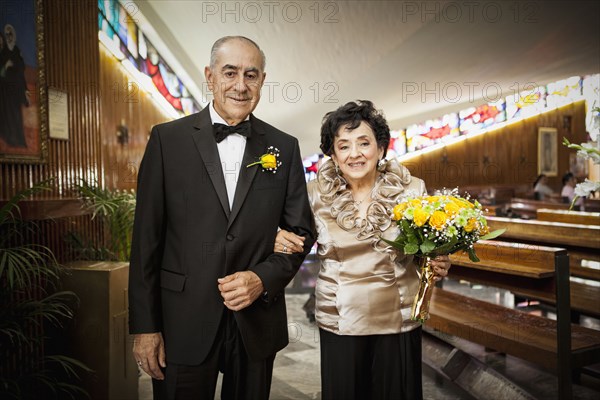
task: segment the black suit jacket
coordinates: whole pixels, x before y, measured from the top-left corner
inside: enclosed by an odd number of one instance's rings
[[[208,107],[200,113],[154,127],[139,170],[137,200],[131,256],[129,283],[130,333],[163,332],[168,362],[191,365],[199,364],[205,359],[215,339],[224,308],[216,279],[238,271],[252,270],[260,277],[268,294],[268,300],[259,298],[250,306],[234,315],[250,358],[259,359],[272,355],[287,345],[288,341],[284,288],[294,276],[314,241],[314,229],[297,140],[251,115],[252,135],[247,140],[232,209],[229,210],[226,188]],[[306,237],[304,254],[287,255],[272,252],[278,226]],[[245,167],[266,152],[269,146],[278,147],[282,164],[275,173],[264,171],[260,165]]]

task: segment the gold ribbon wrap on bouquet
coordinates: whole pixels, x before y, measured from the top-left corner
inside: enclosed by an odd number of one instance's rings
[[[433,269],[429,263],[431,259],[428,257],[414,257],[418,267],[418,271],[420,279],[419,290],[414,299],[411,311],[411,319],[423,323],[429,318],[429,310],[430,302],[433,291],[435,285]]]

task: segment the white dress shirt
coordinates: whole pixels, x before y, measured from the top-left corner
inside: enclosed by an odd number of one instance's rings
[[[231,210],[235,194],[237,183],[245,149],[247,137],[236,133],[229,135],[217,145],[226,186],[230,210]],[[209,105],[209,110],[212,124],[218,123],[230,125],[215,111],[212,100]],[[244,121],[249,120],[248,115]]]

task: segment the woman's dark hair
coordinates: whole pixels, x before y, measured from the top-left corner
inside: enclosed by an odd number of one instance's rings
[[[534,189],[536,186],[542,178],[546,176],[545,174],[540,174],[536,179],[533,184]]]
[[[323,153],[329,156],[333,153],[333,146],[335,138],[338,134],[340,128],[345,127],[349,130],[353,130],[357,128],[362,121],[368,124],[373,131],[378,147],[383,149],[383,157],[385,157],[390,140],[390,130],[388,125],[382,112],[376,110],[372,102],[367,100],[358,100],[355,102],[349,102],[334,111],[330,112],[325,115],[321,129],[321,142],[320,147]]]
[[[563,186],[566,185],[566,184],[570,179],[574,177],[574,176],[571,172],[567,172],[562,178],[562,182]]]

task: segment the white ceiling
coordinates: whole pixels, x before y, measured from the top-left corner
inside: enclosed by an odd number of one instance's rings
[[[170,65],[190,84],[194,82],[196,88],[192,90],[204,106],[210,98],[205,92],[203,69],[208,64],[211,47],[215,40],[225,35],[243,35],[255,40],[267,56],[267,83],[255,115],[299,138],[304,156],[318,151],[320,123],[324,114],[353,99],[369,99],[384,111],[393,129],[464,108],[467,103],[482,104],[486,98],[498,98],[500,88],[505,96],[532,82],[543,84],[571,76],[600,72],[600,2],[592,1],[337,1],[273,1],[267,2],[172,0],[135,0],[133,15]]]

